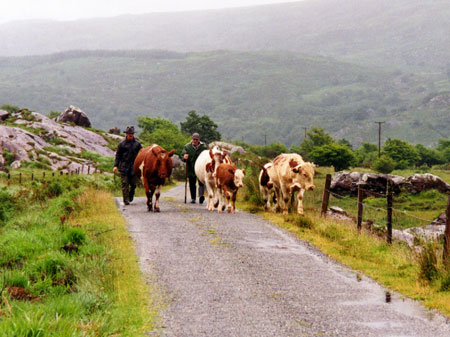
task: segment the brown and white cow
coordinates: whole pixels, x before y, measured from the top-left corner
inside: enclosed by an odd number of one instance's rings
[[[217,167],[216,172],[216,185],[218,189],[219,193],[220,203],[218,207],[218,212],[221,213],[225,208],[224,197],[226,198],[227,210],[228,213],[232,212],[234,215],[235,211],[235,203],[238,189],[243,186],[243,181],[245,173],[245,170],[237,168],[230,164],[222,163]],[[230,198],[232,202],[232,205],[230,205]]]
[[[314,163],[305,162],[301,156],[295,153],[289,154],[281,154],[274,159],[273,166],[268,169],[268,173],[271,177],[274,185],[277,201],[277,210],[283,207],[283,214],[288,214],[288,206],[292,196],[298,190],[298,196],[297,214],[304,214],[303,205],[303,196],[305,191],[314,189]]]
[[[259,185],[260,191],[262,195],[264,203],[264,207],[266,211],[270,211],[270,200],[271,196],[275,194],[275,190],[273,182],[269,173],[269,169],[273,166],[273,163],[269,163],[265,164],[262,168],[259,175]],[[273,201],[275,202],[277,197],[273,197]]]
[[[152,146],[141,149],[135,160],[133,168],[138,179],[142,178],[147,198],[148,211],[160,212],[159,204],[159,200],[161,187],[170,176],[171,175],[173,166],[171,157],[174,155],[175,149],[169,152],[157,144],[150,145]],[[155,194],[155,202],[154,209],[152,201],[154,192]]]
[[[221,150],[216,146],[214,146],[213,149],[208,150],[204,150],[199,156],[196,161],[194,169],[195,169],[195,173],[199,181],[205,184],[208,195],[207,210],[213,211],[215,207],[217,207],[219,203],[219,195],[216,186],[215,178],[216,172],[217,167],[222,163],[226,163],[230,164],[231,160],[227,153]]]

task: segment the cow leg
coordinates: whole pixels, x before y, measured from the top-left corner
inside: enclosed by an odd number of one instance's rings
[[[297,212],[298,214],[302,215],[304,214],[303,203],[303,196],[305,191],[306,190],[302,189],[298,192],[298,199]]]
[[[144,175],[143,179],[144,185],[144,187],[147,199],[147,203],[148,211],[151,212],[152,210],[152,194],[150,192],[150,187],[147,180]]]
[[[153,202],[152,202],[154,191],[155,193],[155,187],[154,185],[150,185],[149,188],[149,192],[147,194],[147,201],[148,211],[153,211]]]
[[[224,209],[223,193],[224,193],[221,186],[220,186],[216,189],[218,189],[219,196],[218,213],[222,213]]]
[[[230,191],[226,191],[225,193],[226,199],[227,213],[231,213],[232,207],[230,201],[231,197],[231,193]]]
[[[157,187],[156,185],[155,201],[154,212],[160,212],[159,203],[159,199],[161,191],[161,185],[158,185]]]
[[[281,210],[281,196],[280,189],[276,187],[275,188],[274,190],[275,194],[275,201],[274,199],[275,207],[275,212],[280,212]]]
[[[214,209],[213,201],[214,193],[212,185],[211,187],[211,182],[207,177],[205,180],[205,183],[208,195],[208,199],[207,208],[209,211],[213,211]]]
[[[290,199],[290,194],[286,187],[282,186],[281,188],[281,192],[283,201],[283,215],[287,215],[288,213],[288,206]]]
[[[237,195],[237,191],[236,191],[232,193],[232,212],[233,214],[237,213],[235,211],[235,203]]]

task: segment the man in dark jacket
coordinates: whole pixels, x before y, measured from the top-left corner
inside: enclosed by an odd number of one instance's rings
[[[133,126],[128,126],[125,131],[126,137],[118,146],[116,153],[113,172],[116,173],[118,169],[121,175],[123,198],[124,205],[128,205],[133,200],[137,182],[137,179],[133,169],[133,165],[136,157],[142,146],[134,137],[135,130]]]
[[[200,141],[200,137],[198,133],[194,133],[192,136],[192,141],[186,144],[182,153],[182,156],[187,166],[187,173],[189,181],[189,185],[191,198],[191,203],[195,203],[196,197],[196,183],[197,179],[194,168],[197,159],[201,152],[208,149],[207,145]],[[198,202],[203,203],[204,199],[204,185],[199,180],[199,186],[198,190],[200,198]]]

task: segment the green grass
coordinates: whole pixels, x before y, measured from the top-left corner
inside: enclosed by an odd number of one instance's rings
[[[0,287],[3,291],[0,301],[0,336],[143,336],[150,330],[160,308],[161,301],[156,302],[159,290],[152,285],[152,293],[149,297],[149,287],[146,283],[137,263],[134,247],[126,229],[124,219],[117,210],[111,193],[117,188],[111,177],[99,175],[50,177],[48,174],[46,179],[25,180],[21,186],[16,183],[6,187],[0,178],[0,198],[2,202],[0,224]],[[26,298],[13,297],[12,286],[19,287]],[[63,249],[66,245],[76,246],[71,250]],[[24,171],[24,177],[29,177],[28,171]]]

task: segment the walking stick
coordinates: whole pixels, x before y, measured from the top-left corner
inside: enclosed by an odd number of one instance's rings
[[[186,205],[187,201],[187,161],[185,164],[185,187],[184,202]]]

